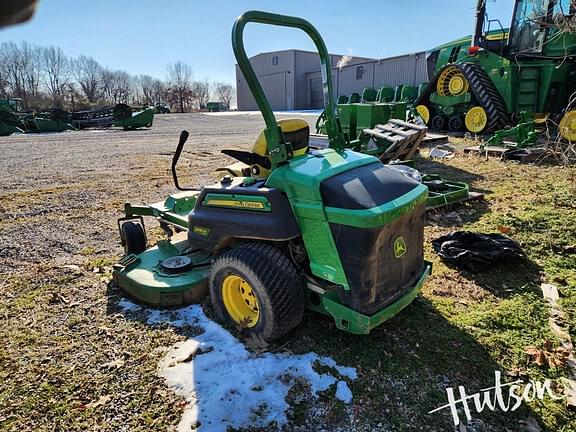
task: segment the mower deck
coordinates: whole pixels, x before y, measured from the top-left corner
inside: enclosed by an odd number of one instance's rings
[[[188,245],[187,239],[173,242],[162,240],[153,247],[139,254],[130,254],[121,259],[114,267],[113,275],[114,283],[136,299],[153,306],[179,306],[189,304],[200,299],[206,293],[207,283],[207,276],[210,270],[211,256],[201,252],[183,255]],[[178,268],[170,267],[163,265],[167,259],[173,259],[177,257],[188,257],[190,261],[183,262]]]

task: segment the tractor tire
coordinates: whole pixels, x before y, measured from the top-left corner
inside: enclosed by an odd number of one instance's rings
[[[432,130],[445,130],[446,126],[446,121],[445,117],[439,114],[435,114],[432,118],[429,125]]]
[[[146,250],[146,236],[143,228],[140,224],[133,222],[124,222],[121,227],[121,231],[123,239],[123,243],[125,247],[125,251],[127,255],[132,254],[138,254]]]
[[[242,245],[224,252],[213,262],[209,278],[209,292],[214,311],[218,320],[225,323],[241,327],[246,333],[260,341],[270,342],[283,336],[300,324],[303,314],[305,301],[302,280],[295,267],[284,253],[271,245],[253,242]]]

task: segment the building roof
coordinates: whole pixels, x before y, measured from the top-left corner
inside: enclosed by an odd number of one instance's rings
[[[285,49],[287,50],[282,50],[267,52],[263,52],[253,55],[248,59],[252,59],[259,56],[279,53],[290,52],[300,52],[314,54],[318,55],[318,52],[314,51],[298,49]],[[347,56],[353,57],[353,58],[366,60],[369,61],[376,60],[378,59],[368,57],[358,56],[346,54],[339,54],[329,53],[330,56],[342,57]]]

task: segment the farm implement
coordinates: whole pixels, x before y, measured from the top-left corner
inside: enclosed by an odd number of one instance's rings
[[[112,126],[121,127],[125,130],[129,130],[144,127],[151,127],[153,123],[154,115],[157,110],[153,107],[145,107],[136,111],[126,104],[121,103],[111,107],[107,107],[95,110],[90,110],[71,113],[71,123],[80,129],[91,128],[107,128]]]
[[[179,192],[158,203],[149,205],[125,204],[125,216],[119,220],[120,238],[127,254],[113,267],[113,282],[136,299],[155,306],[177,306],[199,299],[208,291],[217,319],[242,328],[250,335],[268,341],[281,337],[299,324],[305,308],[333,317],[336,328],[356,334],[366,334],[410,304],[420,290],[432,267],[423,258],[423,234],[427,187],[384,164],[376,157],[349,150],[333,97],[329,56],[321,36],[311,24],[300,18],[253,11],[238,17],[232,30],[232,45],[239,66],[264,118],[266,127],[258,137],[251,151],[222,150],[245,166],[236,176],[226,174],[217,183],[196,189],[179,184],[177,165],[189,133],[182,131],[172,162],[173,181]],[[311,149],[308,123],[299,119],[277,121],[244,50],[243,31],[248,22],[301,29],[312,38],[320,56],[326,112],[324,122],[328,146],[322,149]],[[154,217],[168,236],[148,249],[143,217]]]

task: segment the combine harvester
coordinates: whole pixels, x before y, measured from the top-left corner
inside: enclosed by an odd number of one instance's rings
[[[207,289],[218,320],[243,328],[249,336],[268,341],[281,337],[300,324],[305,307],[332,317],[337,328],[356,334],[366,334],[410,304],[420,290],[432,267],[423,258],[423,235],[427,188],[381,162],[378,158],[346,149],[348,142],[342,130],[333,97],[328,52],[320,35],[310,23],[299,18],[252,11],[238,18],[233,28],[232,43],[237,62],[262,113],[266,127],[257,139],[252,152],[224,151],[247,165],[247,174],[238,177],[224,176],[218,183],[197,189],[184,188],[179,184],[176,169],[188,132],[182,132],[172,163],[175,187],[183,191],[153,205],[125,205],[126,216],[119,221],[120,237],[127,253],[113,269],[113,282],[136,299],[155,306],[176,306],[199,299]],[[301,29],[311,37],[320,55],[326,111],[325,126],[329,147],[319,150],[309,149],[309,125],[302,119],[277,121],[247,57],[243,44],[243,31],[247,23],[258,23]],[[169,236],[147,250],[143,216],[154,217]],[[173,230],[187,233],[182,237],[172,237]]]
[[[536,1],[516,0],[509,30],[502,28],[499,21],[487,17],[487,0],[479,0],[476,9],[476,24],[473,36],[446,44],[432,51],[427,61],[434,66],[428,89],[421,94],[415,103],[417,112],[431,129],[466,131],[476,134],[488,134],[503,129],[509,124],[517,125],[522,112],[526,112],[531,120],[544,123],[550,117],[559,127],[559,133],[565,140],[576,141],[576,109],[568,107],[569,97],[576,92],[576,34],[568,30],[568,22],[574,22],[575,4],[569,0],[546,0]]]

